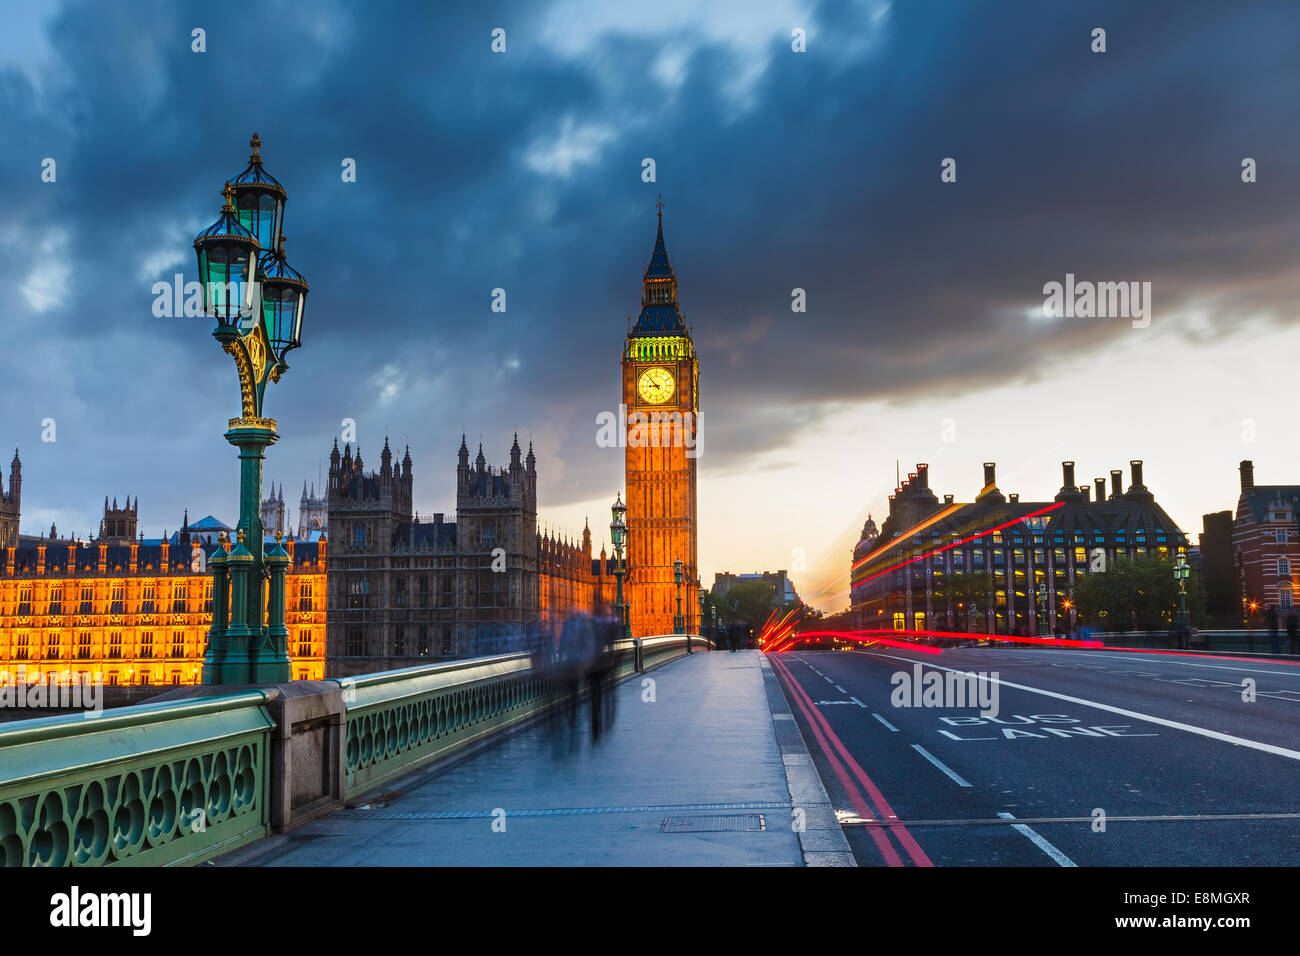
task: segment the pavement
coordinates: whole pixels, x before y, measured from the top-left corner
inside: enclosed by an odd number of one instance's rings
[[[752,651],[697,652],[621,682],[614,691],[617,708],[613,728],[592,744],[585,706],[578,733],[570,733],[561,719],[533,724],[454,764],[415,771],[340,811],[220,858],[216,865],[315,866],[762,866],[853,865],[852,855],[766,656]]]
[[[882,866],[1272,866],[1300,864],[1300,668],[1295,662],[1161,653],[1002,647],[949,649],[938,655],[884,646],[849,652],[793,650],[772,658],[859,865]],[[926,705],[924,698],[897,693],[914,679],[917,664],[923,673],[976,672],[985,688],[999,691],[995,716],[949,698]]]

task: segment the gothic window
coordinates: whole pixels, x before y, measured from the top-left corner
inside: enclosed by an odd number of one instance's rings
[[[299,658],[307,658],[312,657],[311,631],[304,629],[299,632],[298,655]]]
[[[357,579],[349,582],[349,597],[348,606],[351,608],[369,608],[369,581],[365,579]]]
[[[77,659],[82,660],[88,660],[91,656],[91,633],[87,631],[79,632],[77,652]]]
[[[173,587],[173,592],[172,613],[184,613],[186,609],[186,585],[182,582],[176,582]]]
[[[170,654],[171,658],[176,659],[185,657],[184,648],[184,631],[177,630],[172,633],[171,641]]]
[[[206,582],[204,590],[204,611],[208,613],[212,612],[213,608],[213,586],[211,582]]]
[[[80,590],[80,606],[79,613],[84,615],[93,613],[93,588],[88,585],[83,585]]]
[[[141,602],[141,614],[151,614],[155,612],[156,586],[154,582],[148,582],[143,587]]]
[[[111,659],[121,659],[122,655],[122,631],[113,631],[110,635],[109,653],[108,656]]]
[[[347,628],[346,641],[346,656],[353,657],[359,657],[363,655],[363,635],[362,628],[358,626],[351,626]]]
[[[61,652],[61,643],[58,634],[52,633],[47,636],[45,656],[47,660],[56,660],[60,658]]]
[[[299,583],[298,595],[299,599],[299,610],[305,612],[313,610],[313,583],[310,581],[303,581]]]
[[[16,636],[13,655],[15,660],[27,660],[29,655],[29,636],[25,633],[21,633]]]
[[[125,586],[124,582],[116,582],[112,585],[111,592],[111,598],[110,613],[115,614],[121,614],[124,612],[125,596]]]
[[[394,630],[394,636],[392,654],[395,656],[401,657],[406,655],[405,627],[397,625]]]
[[[153,644],[154,636],[152,631],[145,631],[141,633],[140,642],[140,658],[148,660],[153,658]]]
[[[354,550],[366,550],[367,530],[365,525],[356,525],[353,529],[353,540],[352,545]]]
[[[18,603],[17,614],[21,616],[26,616],[31,614],[32,588],[30,585],[24,585],[19,588],[19,599]]]
[[[61,584],[52,587],[50,591],[48,614],[53,615],[62,614],[63,592],[63,588]]]
[[[403,608],[407,606],[406,580],[404,576],[399,575],[396,579],[395,586],[394,603],[396,607]]]

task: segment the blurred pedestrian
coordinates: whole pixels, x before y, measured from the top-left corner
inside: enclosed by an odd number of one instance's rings
[[[601,618],[593,621],[593,639],[592,652],[587,662],[587,675],[590,688],[591,732],[593,744],[612,727],[616,697],[612,686],[616,660],[614,643],[618,635],[618,622],[611,618]]]

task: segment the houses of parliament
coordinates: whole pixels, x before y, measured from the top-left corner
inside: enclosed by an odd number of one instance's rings
[[[515,435],[505,465],[490,466],[480,443],[473,461],[464,435],[455,454],[456,514],[421,516],[414,511],[414,465],[408,446],[398,461],[386,438],[376,470],[366,471],[360,448],[332,446],[327,483],[320,497],[304,484],[296,533],[290,528],[283,487],[272,486],[261,507],[268,549],[281,534],[291,559],[285,596],[293,678],[316,679],[410,666],[433,659],[493,653],[519,646],[520,635],[555,631],[569,613],[615,614],[615,558],[603,547],[595,554],[590,527],[569,535],[538,529],[538,469],[531,442],[525,455]],[[21,534],[21,463],[16,452],[7,489],[0,498],[0,670],[72,680],[100,677],[107,685],[188,684],[199,682],[212,606],[212,584],[206,561],[232,530],[210,515],[191,523],[186,512],[178,532],[147,540],[139,526],[139,502],[106,502],[99,534],[86,540],[49,533]],[[626,592],[633,636],[671,633],[677,609],[694,630],[697,582],[696,463],[681,425],[694,429],[699,407],[699,361],[678,303],[677,282],[664,242],[661,204],[655,245],[643,277],[641,311],[629,328],[621,359],[621,399],[629,413],[625,463],[628,537]],[[683,584],[675,583],[675,562],[681,560]]]

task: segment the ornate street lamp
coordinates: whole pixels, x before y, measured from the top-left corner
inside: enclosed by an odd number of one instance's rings
[[[674,579],[676,583],[676,613],[674,621],[674,634],[680,634],[684,633],[684,628],[681,610],[681,585],[683,581],[683,567],[681,559],[676,559],[674,565]]]
[[[704,636],[705,628],[705,608],[708,595],[706,590],[699,586],[697,595],[699,607],[698,625],[702,637]]]
[[[1187,563],[1184,556],[1180,554],[1173,568],[1173,575],[1179,586],[1179,608],[1177,625],[1181,644],[1187,625],[1188,619],[1186,605],[1186,584],[1190,574],[1190,567]]]
[[[241,417],[230,419],[225,439],[238,448],[240,463],[240,513],[235,542],[224,541],[208,565],[213,573],[213,615],[203,667],[203,684],[279,683],[290,679],[284,588],[289,560],[277,537],[274,547],[266,553],[260,512],[262,465],[265,448],[278,440],[275,420],[262,416],[266,383],[277,382],[289,367],[284,355],[299,345],[308,284],[284,259],[283,212],[286,196],[283,187],[261,167],[260,140],[254,133],[249,166],[223,189],[225,201],[218,220],[194,239],[205,312],[217,320],[212,334],[235,362],[241,390]]]
[[[1038,601],[1038,630],[1040,636],[1048,636],[1047,604],[1048,592],[1046,585],[1040,583],[1036,593]]]
[[[621,493],[619,493],[611,509],[612,519],[610,530],[615,553],[615,574],[617,582],[617,597],[616,606],[623,638],[630,640],[631,636],[628,608],[624,600],[623,587],[624,566],[623,561],[624,547],[627,540],[628,529],[624,519],[627,510],[621,499]]]

